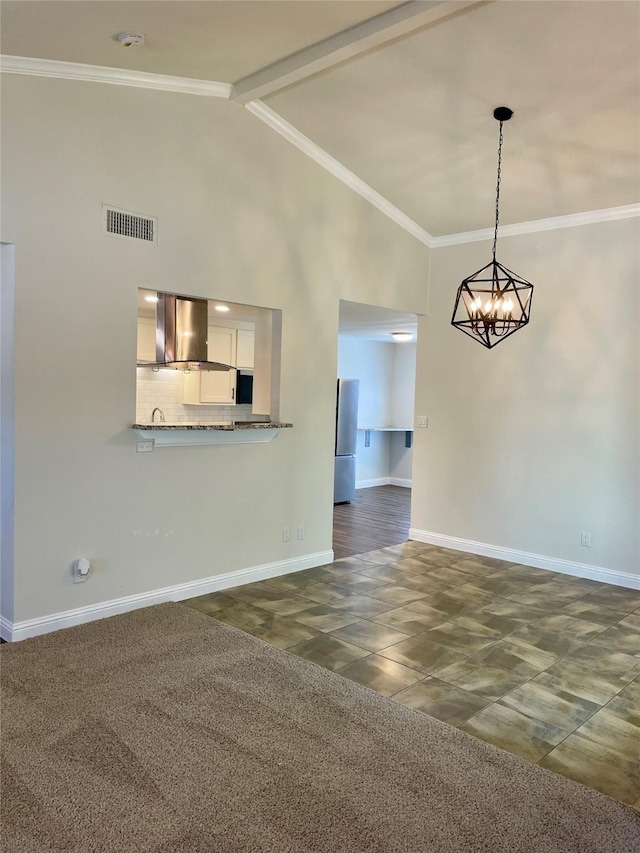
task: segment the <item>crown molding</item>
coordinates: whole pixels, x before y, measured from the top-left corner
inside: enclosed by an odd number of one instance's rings
[[[95,82],[196,95],[229,99],[232,92],[232,84],[116,68],[53,60],[5,55],[0,55],[0,72],[45,77]]]
[[[100,66],[77,63],[7,55],[0,55],[0,72],[46,77],[104,83],[230,99],[233,91],[233,86],[229,84]],[[246,108],[324,168],[372,204],[387,216],[427,246],[431,246],[431,235],[313,142],[260,101],[253,101],[246,104]]]
[[[0,72],[111,84],[233,100],[234,88],[232,84],[78,63],[0,54]],[[429,248],[436,248],[492,240],[494,228],[449,234],[435,237],[399,209],[261,101],[254,100],[245,104],[245,108],[294,145],[313,160],[373,205],[389,218]],[[623,206],[518,223],[500,227],[500,237],[514,236],[636,217],[640,216],[640,203]]]
[[[539,232],[632,218],[640,216],[640,204],[633,204],[624,206],[590,211],[500,226],[499,233],[501,237],[522,235]],[[447,235],[432,237],[432,248],[437,248],[474,242],[492,240],[494,236],[494,227],[475,231],[455,233]]]
[[[313,160],[336,177],[421,242],[429,247],[433,245],[433,237],[419,225],[325,151],[259,100],[246,103],[245,108],[294,145]]]

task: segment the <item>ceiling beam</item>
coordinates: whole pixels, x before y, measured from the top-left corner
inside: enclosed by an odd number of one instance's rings
[[[358,55],[472,6],[486,4],[477,0],[412,0],[310,46],[235,82],[232,90],[231,99],[241,104],[267,97],[292,84],[296,83]]]

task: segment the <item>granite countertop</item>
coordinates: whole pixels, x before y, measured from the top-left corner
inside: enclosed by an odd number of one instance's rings
[[[275,429],[292,428],[294,424],[279,422],[268,422],[262,421],[258,422],[242,421],[220,421],[216,422],[198,422],[164,423],[164,422],[133,424],[131,428],[139,430],[215,430],[228,431],[262,429]]]

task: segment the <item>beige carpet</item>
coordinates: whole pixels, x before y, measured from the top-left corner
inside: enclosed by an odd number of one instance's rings
[[[640,849],[640,814],[596,792],[523,761],[349,681],[178,604],[168,604],[2,647],[2,849],[8,853],[168,851],[272,851],[276,853],[374,851],[443,852],[637,853]]]

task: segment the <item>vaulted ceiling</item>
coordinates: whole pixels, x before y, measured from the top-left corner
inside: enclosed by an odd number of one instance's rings
[[[100,0],[2,0],[2,54],[89,64],[235,84],[231,97],[241,103],[261,101],[269,112],[284,120],[424,230],[437,237],[492,226],[498,129],[492,110],[503,103],[514,110],[514,117],[505,127],[501,220],[505,224],[634,205],[640,201],[640,3],[611,0],[459,2],[326,2],[322,0],[193,2],[186,0],[107,2]],[[119,32],[144,32],[145,47],[124,49],[116,39]]]

